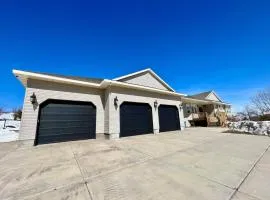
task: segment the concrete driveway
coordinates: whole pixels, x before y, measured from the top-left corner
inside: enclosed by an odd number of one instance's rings
[[[106,199],[110,200],[129,199],[152,199],[156,200],[173,199],[193,199],[218,200],[222,199],[245,200],[270,200],[270,150],[268,150],[270,143],[270,137],[258,136],[240,135],[221,133],[224,129],[218,128],[193,128],[180,132],[173,132],[156,135],[148,135],[125,138],[113,141],[104,141],[94,140],[70,142],[26,148],[17,143],[0,143],[0,199],[42,199],[46,200],[73,199]]]

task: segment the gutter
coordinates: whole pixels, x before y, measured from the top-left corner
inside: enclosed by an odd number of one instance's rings
[[[13,69],[15,70],[12,70],[13,74],[17,77],[16,78],[20,80],[25,87],[26,87],[26,82],[25,84],[24,79],[34,79],[48,81],[64,83],[78,85],[92,87],[98,88],[100,85],[100,84],[85,82],[86,81],[72,80],[74,79],[56,77],[51,75],[46,75],[30,72],[23,71],[17,70]]]
[[[119,87],[126,88],[134,89],[147,91],[170,95],[182,97],[186,95],[184,94],[179,93],[163,90],[162,90],[154,88],[147,87],[139,85],[137,85],[126,83],[121,82],[112,80],[105,79],[100,83],[101,88],[107,88],[108,85],[115,86]]]

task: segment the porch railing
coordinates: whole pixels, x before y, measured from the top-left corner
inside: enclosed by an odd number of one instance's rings
[[[191,116],[192,114],[192,119],[196,119],[194,120],[198,119],[202,119],[206,118],[206,114],[204,112],[201,112],[197,113],[192,113]]]

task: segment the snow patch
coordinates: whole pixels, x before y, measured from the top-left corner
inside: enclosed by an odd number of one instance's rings
[[[20,121],[10,120],[6,120],[6,125],[4,120],[1,120],[0,123],[0,142],[7,142],[14,141],[18,140],[19,131],[20,127]]]
[[[270,121],[240,121],[238,122],[229,122],[227,125],[230,130],[231,131],[235,133],[244,133],[258,135],[263,135],[270,136]]]
[[[14,118],[14,113],[3,113],[1,114],[0,115],[0,120],[5,120],[3,119],[9,120],[13,120]]]

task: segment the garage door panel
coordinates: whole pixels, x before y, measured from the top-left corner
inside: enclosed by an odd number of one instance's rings
[[[180,130],[180,125],[178,108],[176,106],[166,105],[160,105],[158,109],[159,114],[159,118],[160,132],[162,132],[169,131]]]
[[[39,124],[38,129],[37,135],[36,144],[41,144],[53,142],[57,142],[73,140],[84,139],[88,139],[95,138],[96,126],[96,108],[91,103],[85,102],[64,101],[58,100],[49,100],[40,106]]]
[[[80,128],[67,126],[68,127],[63,127],[57,128],[59,127],[41,128],[40,130],[42,133],[41,137],[42,136],[57,135],[61,134],[65,135],[63,134],[73,134],[84,133],[88,134],[89,132],[90,127],[84,127]],[[72,130],[75,130],[72,128],[76,128],[76,132]]]
[[[42,111],[42,114],[46,116],[56,116],[60,115],[65,116],[73,115],[88,116],[90,114],[95,115],[95,109],[91,107],[91,108],[84,107],[86,108],[82,109],[77,109],[77,107],[76,107],[71,110],[69,107],[65,108],[57,109],[57,107],[47,109],[46,107],[45,110]]]
[[[43,130],[50,129],[61,129],[76,128],[77,131],[83,128],[94,128],[94,126],[91,126],[85,123],[89,123],[90,122],[78,123],[73,123],[75,122],[70,123],[62,122],[60,123],[56,122],[52,122],[54,123],[48,122],[50,123],[42,123],[39,127],[40,130],[43,129],[41,130],[45,129]]]
[[[138,103],[134,103],[126,102],[121,105],[120,110],[120,137],[124,137],[137,135],[153,133],[152,111],[150,104]]]
[[[89,138],[89,134],[79,134],[73,135],[75,134],[63,134],[59,135],[53,135],[49,137],[46,137],[42,136],[38,139],[43,142],[38,144],[46,144],[60,142],[72,141],[77,140],[92,139],[90,136]]]
[[[88,110],[84,111],[77,110],[76,112],[70,112],[62,111],[62,110],[50,112],[51,111],[46,110],[46,111],[42,113],[45,116],[59,116],[57,115],[66,116],[75,115],[84,116],[95,115],[95,113],[93,113],[89,110],[88,112]]]
[[[92,119],[90,119],[84,122],[80,121],[70,121],[72,120],[68,121],[67,120],[61,121],[57,120],[53,121],[42,121],[42,122],[39,127],[41,129],[46,129],[51,128],[49,129],[56,128],[60,128],[58,127],[66,128],[70,128],[75,127],[79,128],[86,127],[94,127],[88,124],[90,123],[88,121]]]

